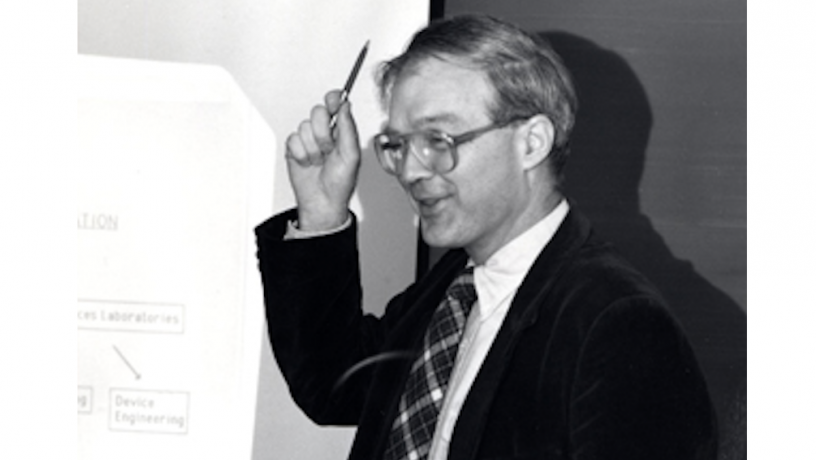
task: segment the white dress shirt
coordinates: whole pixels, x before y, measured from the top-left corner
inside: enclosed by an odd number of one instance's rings
[[[503,322],[515,293],[537,257],[550,240],[568,212],[569,206],[565,199],[546,217],[497,251],[483,265],[475,266],[474,279],[478,300],[472,307],[459,348],[455,365],[437,425],[428,460],[446,460],[453,430],[465,399]]]

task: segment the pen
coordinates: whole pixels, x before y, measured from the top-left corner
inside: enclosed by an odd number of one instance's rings
[[[347,79],[341,94],[341,104],[347,100],[353,85],[368,51],[370,40],[367,40],[360,52],[357,58],[350,74]],[[330,129],[333,130],[336,124],[337,114],[334,114],[330,121]]]

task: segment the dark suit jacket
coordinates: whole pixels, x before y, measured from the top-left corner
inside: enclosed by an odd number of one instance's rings
[[[653,287],[593,234],[588,223],[573,207],[547,247],[542,251],[517,292],[507,316],[462,408],[450,445],[449,459],[670,459],[715,458],[716,446],[715,420],[703,376],[682,331]],[[270,219],[256,229],[270,338],[274,354],[296,403],[317,424],[359,426],[349,459],[380,459],[408,372],[432,313],[450,282],[468,260],[462,250],[449,251],[426,276],[390,301],[382,318],[363,314],[355,225],[337,234],[307,240],[281,241],[288,221],[296,217],[292,211]],[[373,355],[382,358],[362,367]]]

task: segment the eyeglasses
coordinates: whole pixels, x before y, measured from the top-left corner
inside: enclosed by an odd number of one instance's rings
[[[453,170],[458,163],[458,156],[457,147],[465,143],[469,142],[490,131],[503,128],[521,119],[514,118],[506,122],[492,124],[453,136],[439,130],[433,129],[422,130],[404,134],[380,133],[375,136],[373,142],[379,161],[386,172],[393,175],[400,175],[404,167],[408,151],[412,152],[416,158],[425,168],[439,174],[444,174]]]

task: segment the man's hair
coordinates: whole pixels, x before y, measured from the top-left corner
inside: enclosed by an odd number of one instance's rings
[[[575,118],[577,100],[571,76],[559,57],[546,41],[513,25],[488,16],[466,15],[434,22],[416,34],[403,54],[383,64],[379,71],[378,80],[381,101],[387,105],[392,87],[401,74],[426,59],[433,57],[444,60],[455,59],[484,72],[495,91],[494,101],[488,111],[494,124],[531,117],[540,114],[546,115],[553,123],[555,130],[554,148],[550,155],[552,171],[559,179],[569,151],[568,142]]]

